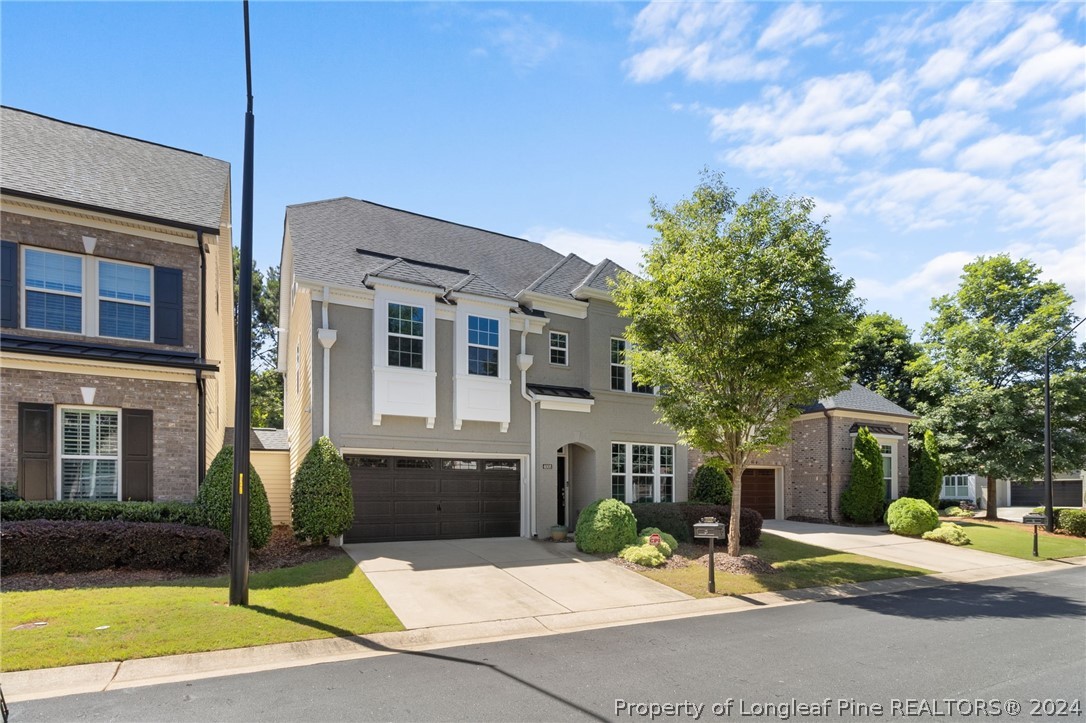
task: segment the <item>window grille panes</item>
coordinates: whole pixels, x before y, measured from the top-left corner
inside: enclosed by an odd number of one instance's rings
[[[625,342],[626,341],[619,339],[611,339],[611,348],[610,352],[611,360],[611,390],[626,391]]]
[[[352,468],[362,469],[377,468],[388,468],[388,458],[380,457],[347,457],[348,465]]]
[[[651,445],[642,445],[634,444],[632,448],[632,477],[634,489],[634,499],[638,502],[652,502],[654,494],[655,470],[655,448]]]
[[[549,339],[550,363],[557,365],[568,366],[568,335],[563,332],[550,332]]]
[[[396,467],[402,469],[434,469],[434,459],[418,458],[403,458],[397,460]]]
[[[517,471],[519,468],[519,463],[515,460],[508,460],[506,461],[490,461],[484,463],[484,471]]]
[[[886,495],[886,499],[890,499],[892,494],[892,471],[893,467],[892,458],[892,447],[889,445],[881,445],[881,451],[883,459],[883,478],[885,483]]]
[[[660,480],[660,502],[671,502],[673,497],[674,477],[674,448],[669,446],[660,446],[660,462],[659,466]]]
[[[119,416],[117,412],[85,410],[63,410],[61,417],[61,499],[117,500],[119,491],[118,461],[119,447]]]
[[[418,369],[423,369],[424,329],[424,311],[422,307],[393,303],[389,303],[388,322],[388,366]]]
[[[99,261],[99,335],[139,340],[151,340],[151,268]]]
[[[81,257],[49,252],[27,248],[25,254],[24,284],[25,288],[25,320],[27,328],[82,333],[83,262]]]
[[[625,502],[626,494],[625,486],[626,460],[626,444],[612,444],[612,497]]]
[[[448,470],[477,470],[478,465],[476,461],[466,460],[442,460],[442,468]]]
[[[499,347],[500,343],[499,320],[484,317],[468,316],[468,373],[472,375],[495,377],[499,376]]]

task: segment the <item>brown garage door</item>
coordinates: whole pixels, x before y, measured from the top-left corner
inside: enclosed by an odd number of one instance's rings
[[[520,533],[520,463],[515,460],[495,460],[464,458],[429,458],[370,456],[349,456],[356,520],[344,539],[349,542],[444,539],[515,536]]]
[[[748,469],[743,472],[741,495],[741,506],[757,510],[764,519],[775,519],[775,469]]]
[[[1078,507],[1082,505],[1083,495],[1083,484],[1081,480],[1053,480],[1053,504],[1057,507],[1061,506]],[[1024,483],[1011,483],[1011,506],[1040,506],[1045,504],[1045,485],[1042,481],[1034,484]]]

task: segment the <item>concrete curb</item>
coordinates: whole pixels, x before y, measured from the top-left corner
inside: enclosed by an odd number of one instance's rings
[[[849,584],[738,596],[686,600],[620,608],[417,629],[344,638],[331,638],[209,652],[6,673],[0,675],[7,702],[14,702],[247,673],[457,646],[533,637],[682,618],[748,611],[765,608],[893,593],[963,583],[973,583],[1026,574],[1032,574],[1075,566],[1086,566],[1086,556],[1058,561],[1016,562],[997,567]]]

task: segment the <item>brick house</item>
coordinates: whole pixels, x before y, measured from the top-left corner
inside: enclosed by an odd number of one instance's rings
[[[853,383],[849,389],[808,406],[792,424],[792,442],[753,462],[743,476],[742,506],[757,509],[765,519],[799,518],[836,521],[840,520],[840,496],[849,483],[854,441],[860,427],[867,427],[879,443],[883,457],[883,467],[888,499],[896,499],[906,491],[908,483],[908,427],[917,416],[861,385]],[[700,451],[690,450],[691,475],[705,457]]]
[[[0,484],[15,486],[25,499],[192,500],[205,468],[221,446],[226,425],[233,420],[233,293],[230,224],[230,170],[228,162],[3,106],[0,157],[0,233],[2,237],[2,295],[0,329]]]

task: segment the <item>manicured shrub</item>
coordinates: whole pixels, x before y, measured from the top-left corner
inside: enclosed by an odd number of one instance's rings
[[[885,485],[883,477],[883,460],[878,442],[866,427],[861,427],[856,437],[849,484],[841,495],[841,511],[848,520],[863,524],[870,524],[879,519],[885,503]]]
[[[971,499],[949,499],[941,498],[935,506],[939,509],[943,509],[956,506],[966,511],[976,511],[977,507]]]
[[[660,529],[675,537],[677,541],[690,542],[688,525],[681,509],[680,503],[663,502],[661,503],[633,503],[629,505],[636,519],[638,529],[649,527]]]
[[[618,500],[606,497],[593,503],[580,512],[575,531],[576,548],[589,553],[615,553],[636,542],[637,538],[636,520],[629,506]]]
[[[51,501],[12,501],[0,503],[0,521],[50,520],[95,521],[116,520],[134,522],[154,522],[184,524],[190,526],[207,527],[207,520],[202,509],[196,503],[174,502],[93,501],[55,500]]]
[[[679,507],[683,513],[686,522],[689,539],[706,544],[708,542],[693,537],[693,525],[701,521],[702,517],[714,517],[724,523],[726,532],[730,523],[731,508],[727,505],[711,505],[691,503],[680,503]],[[750,508],[740,508],[740,545],[749,547],[757,545],[760,539],[763,521],[761,514]]]
[[[727,474],[716,464],[711,462],[702,465],[697,468],[692,481],[688,497],[690,502],[719,505],[729,505],[732,497],[732,484]]]
[[[21,500],[22,499],[14,486],[2,485],[0,488],[0,502]]]
[[[198,493],[197,504],[202,510],[207,520],[207,525],[223,533],[229,539],[231,532],[233,493],[233,446],[224,446],[210,466]],[[256,550],[267,544],[272,528],[270,508],[265,489],[255,469],[250,464],[248,477],[249,491],[249,545]]]
[[[965,510],[958,506],[952,506],[941,510],[941,516],[948,517],[970,518],[974,516],[973,512]]]
[[[1086,537],[1086,510],[1075,508],[1065,508],[1056,511],[1057,521],[1056,526],[1062,531],[1068,534],[1081,537]]]
[[[225,561],[228,550],[227,538],[217,530],[170,523],[149,523],[116,521],[77,521],[31,520],[5,523],[0,532],[0,568],[4,574],[27,572],[42,574],[61,572],[78,572],[123,567],[138,569],[176,570],[191,573],[211,573]]]
[[[900,498],[892,503],[886,511],[886,520],[892,533],[907,536],[919,536],[926,532],[936,529],[939,525],[938,513],[930,504],[925,501],[912,498]]]
[[[656,546],[649,544],[633,545],[623,548],[619,554],[622,559],[635,564],[647,567],[657,567],[665,563],[666,557],[664,553]]]
[[[320,437],[310,450],[296,472],[291,493],[292,525],[295,537],[320,542],[343,533],[350,528],[354,518],[354,507],[349,468],[336,447],[327,437]]]
[[[942,483],[943,474],[936,437],[931,430],[925,430],[923,442],[918,458],[911,468],[908,489],[905,496],[924,500],[933,505],[938,504]]]
[[[944,522],[938,528],[923,533],[922,539],[940,542],[956,546],[963,546],[971,543],[964,529],[960,526],[954,523]]]
[[[660,535],[661,541],[661,547],[666,546],[667,550],[663,553],[669,558],[678,547],[678,542],[675,537],[657,528],[648,527],[643,529],[638,533],[641,544],[651,544],[649,541],[652,534]]]

